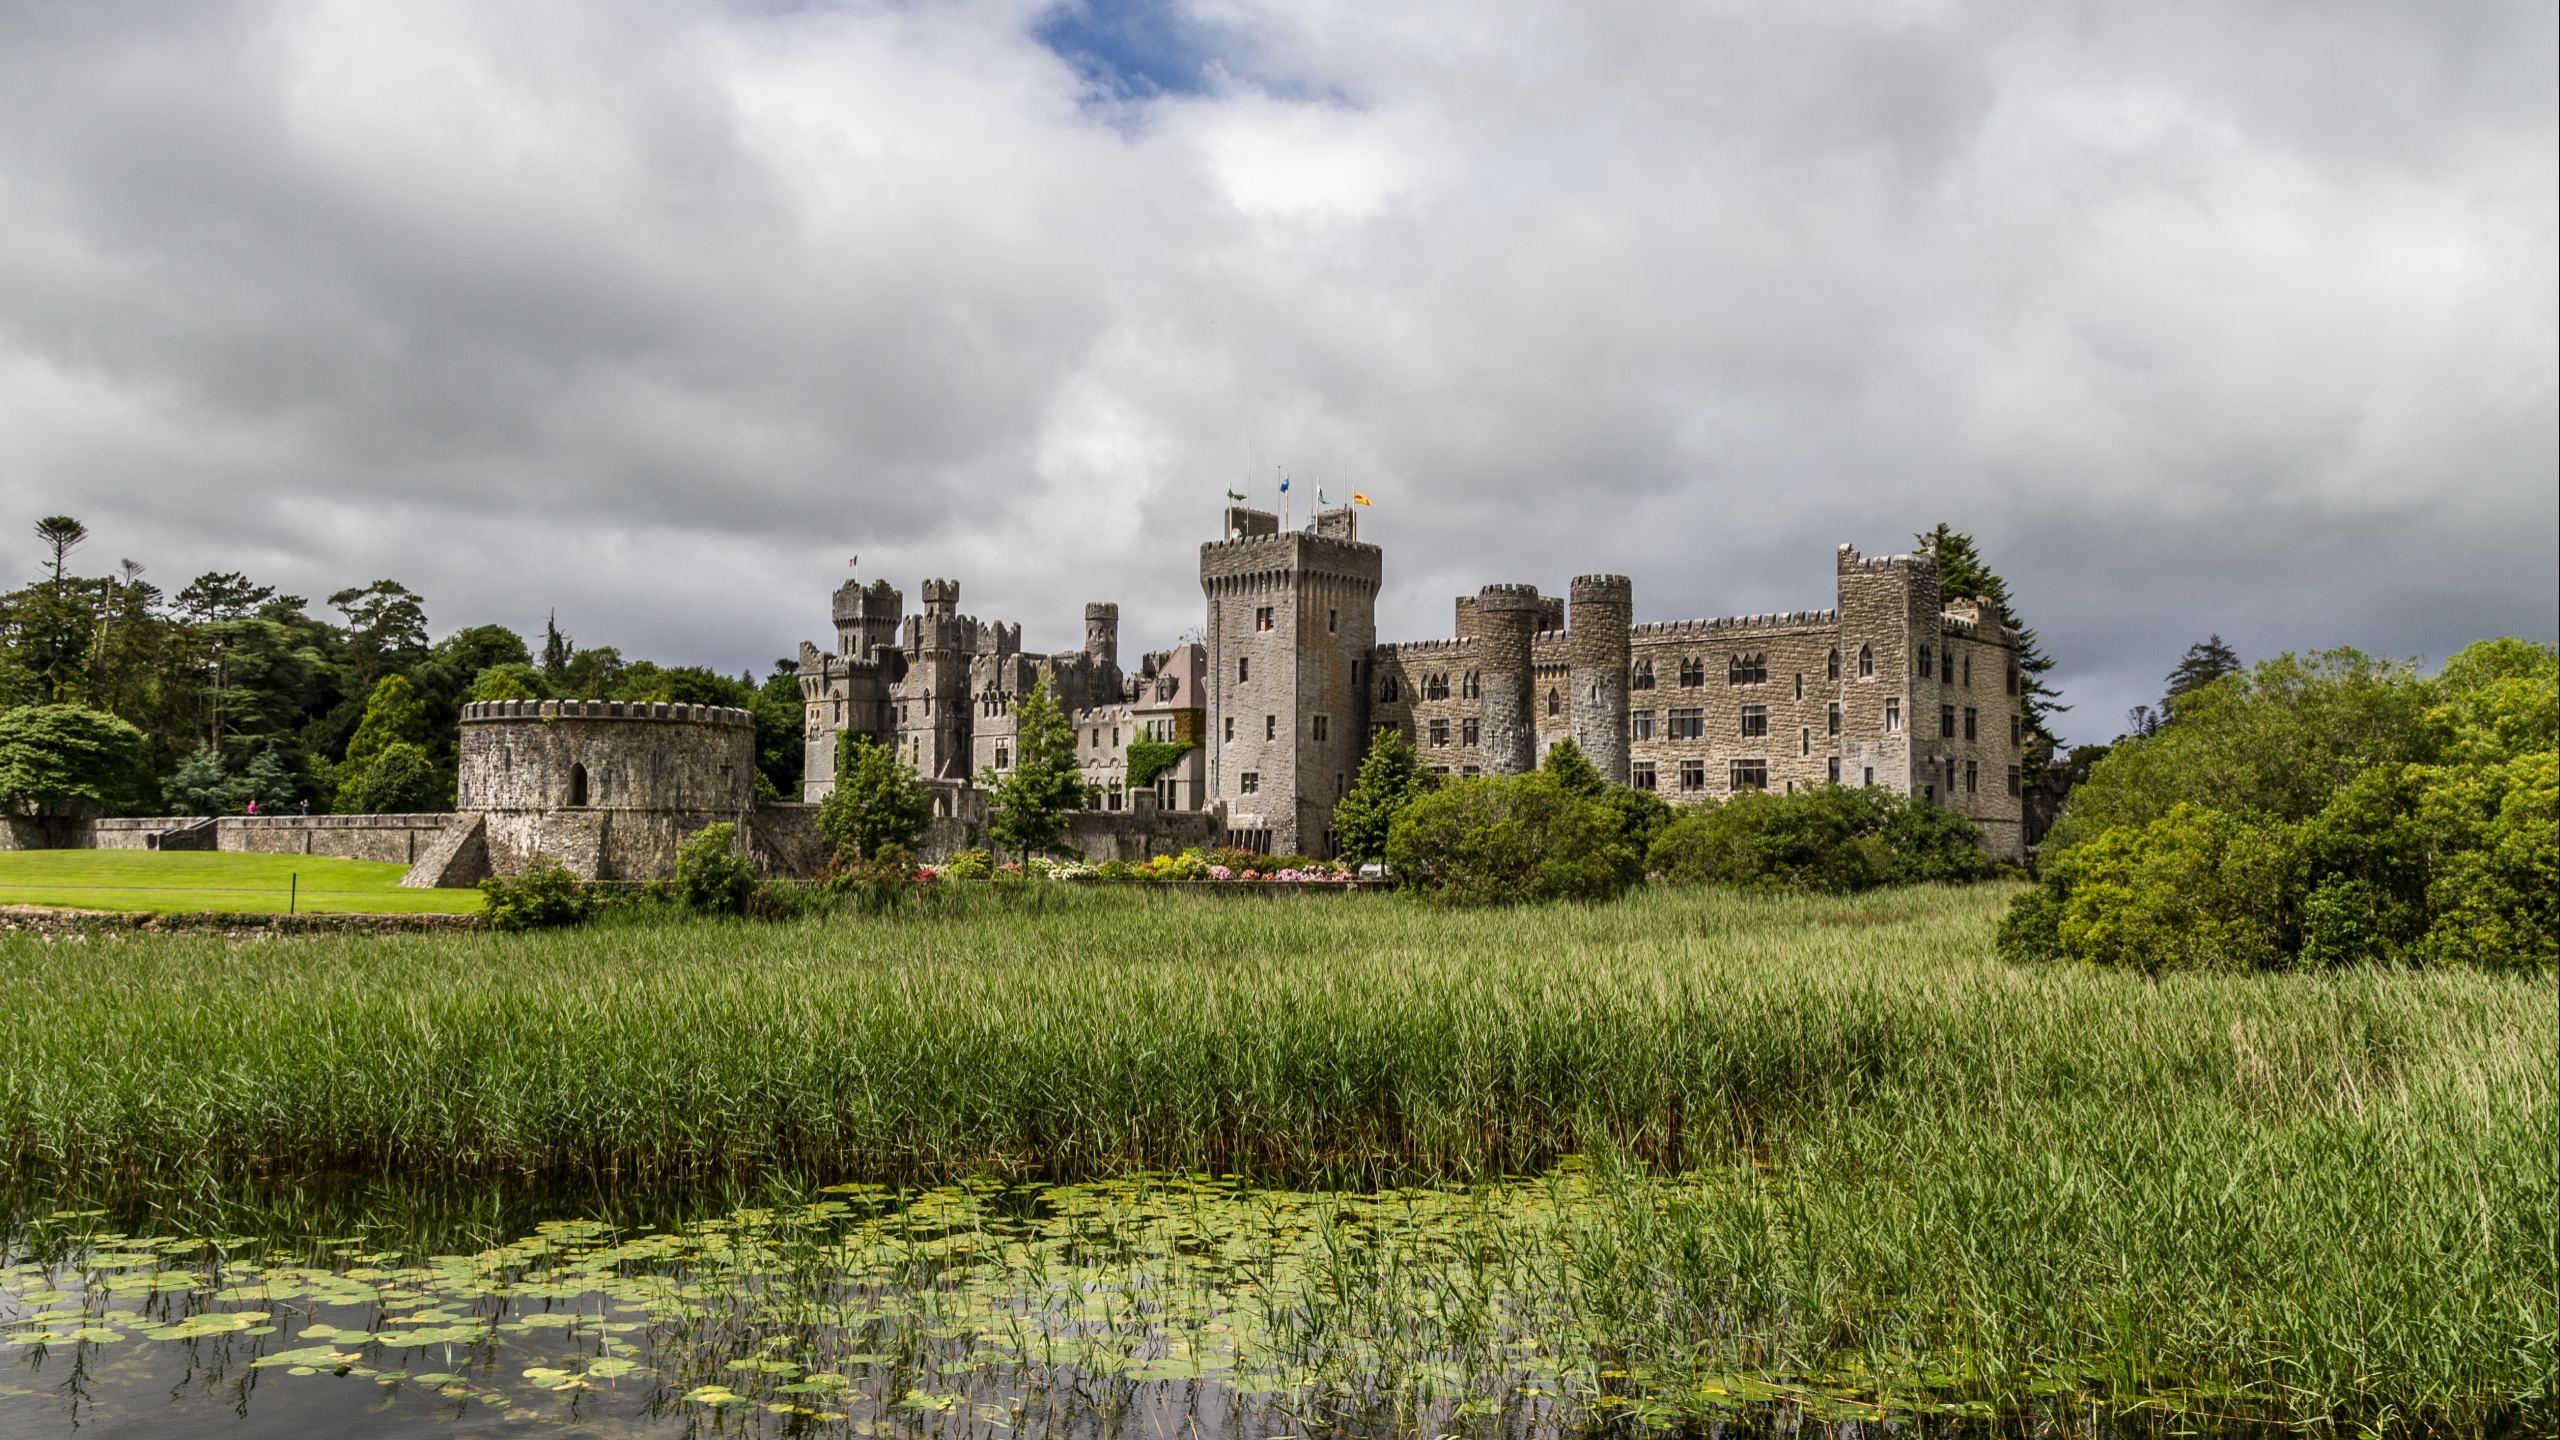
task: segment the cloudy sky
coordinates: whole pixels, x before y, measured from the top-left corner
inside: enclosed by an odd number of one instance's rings
[[[172,590],[203,569],[239,569],[311,596],[388,575],[425,592],[436,628],[493,621],[670,660],[758,668],[827,629],[826,593],[846,575],[960,578],[967,612],[1022,621],[1034,648],[1076,644],[1081,601],[1119,599],[1131,651],[1199,623],[1196,558],[1227,488],[1370,493],[1362,535],[1387,547],[1386,636],[1447,634],[1450,596],[1485,583],[1628,572],[1643,620],[1828,605],[1835,544],[1889,552],[1941,519],[1976,534],[2057,659],[2074,738],[2106,739],[2191,641],[2217,630],[2247,655],[2344,643],[2431,659],[2492,632],[2552,637],[2560,598],[2558,36],[2549,3],[1640,5],[1600,0],[807,4],[29,2],[0,5],[0,534],[0,581],[34,573],[33,519],[68,510],[91,526],[90,569],[129,555]]]

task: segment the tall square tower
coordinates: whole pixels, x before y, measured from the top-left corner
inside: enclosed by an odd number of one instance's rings
[[[1201,580],[1207,607],[1207,785],[1211,800],[1226,803],[1232,842],[1269,853],[1332,854],[1331,809],[1352,782],[1365,747],[1369,669],[1375,642],[1375,604],[1382,577],[1381,551],[1356,539],[1356,519],[1347,508],[1320,512],[1311,530],[1283,533],[1270,513],[1231,507],[1225,516],[1225,538],[1201,546]]]

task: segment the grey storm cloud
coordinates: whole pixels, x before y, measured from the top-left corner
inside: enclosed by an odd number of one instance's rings
[[[581,6],[301,2],[11,6],[0,16],[0,522],[70,510],[165,583],[232,568],[311,594],[390,575],[426,593],[436,625],[542,623],[661,659],[759,667],[825,627],[825,595],[858,552],[865,576],[961,578],[967,610],[1022,621],[1035,647],[1073,644],[1082,600],[1119,599],[1133,646],[1199,623],[1194,556],[1228,487],[1369,492],[1363,535],[1388,547],[1383,634],[1445,634],[1448,596],[1488,581],[1630,573],[1644,620],[1827,604],[1833,544],[1891,551],[1940,519],[1977,534],[2059,662],[2074,738],[2104,739],[2190,642],[2217,630],[2248,655],[2339,644],[2432,658],[2493,632],[2551,638],[2560,601],[2560,40],[2550,5],[1743,5],[1175,3]]]

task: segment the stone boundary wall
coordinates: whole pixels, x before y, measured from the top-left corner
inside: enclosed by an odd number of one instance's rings
[[[0,849],[184,850],[316,856],[413,865],[458,818],[448,813],[364,815],[169,817],[123,817],[57,821],[10,817]]]

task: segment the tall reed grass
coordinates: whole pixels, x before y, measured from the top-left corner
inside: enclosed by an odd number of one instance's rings
[[[1371,896],[1262,900],[1058,889],[968,896],[884,917],[785,925],[631,923],[552,936],[227,943],[189,939],[0,944],[0,1010],[11,1016],[0,1130],[19,1166],[106,1168],[129,1176],[356,1167],[413,1174],[517,1167],[659,1177],[783,1170],[837,1178],[976,1168],[1072,1175],[1169,1166],[1301,1179],[1486,1181],[1586,1150],[1731,1177],[1669,1193],[1634,1184],[1571,1239],[1572,1283],[1631,1352],[1716,1354],[1799,1371],[1863,1353],[2005,1384],[2062,1367],[2129,1395],[2170,1383],[2297,1419],[2420,1416],[2457,1424],[2550,1411],[2555,1031],[2549,983],[2458,972],[2144,978],[1999,963],[1988,942],[2005,890],[1903,890],[1838,901],[1655,890],[1609,906],[1459,914]]]

